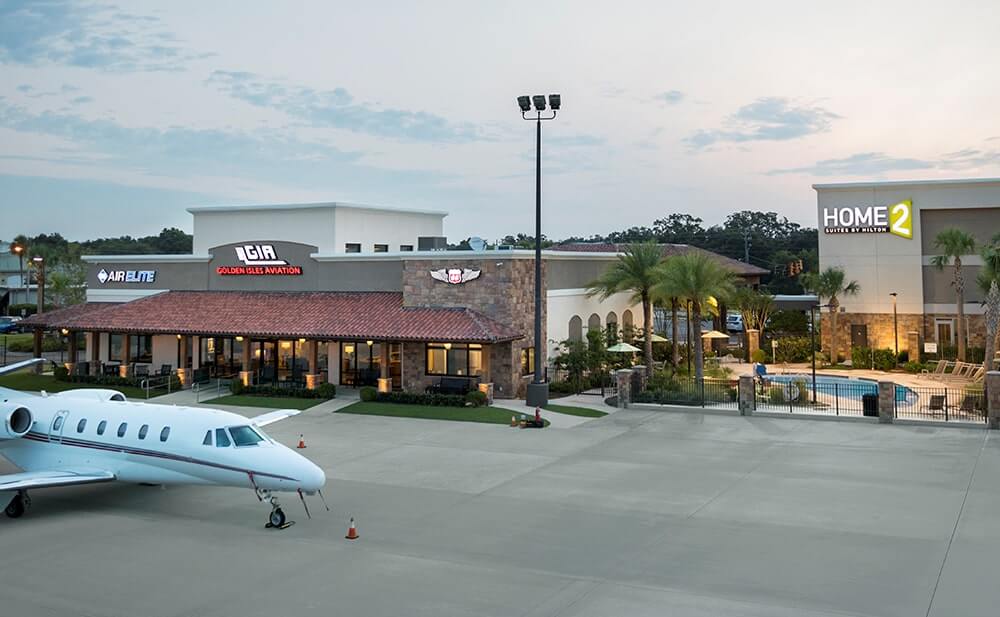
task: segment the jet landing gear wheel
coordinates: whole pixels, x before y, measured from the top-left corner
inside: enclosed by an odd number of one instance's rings
[[[286,518],[284,513],[281,508],[276,508],[272,510],[269,519],[269,523],[271,527],[277,528],[281,528],[286,522]]]
[[[5,514],[10,518],[18,518],[22,516],[26,509],[25,496],[19,492],[10,502],[5,509]]]

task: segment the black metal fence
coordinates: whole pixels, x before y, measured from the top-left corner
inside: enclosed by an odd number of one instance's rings
[[[987,422],[986,398],[981,385],[966,385],[956,384],[955,386],[917,387],[907,388],[907,396],[896,398],[894,416],[903,419],[909,418],[940,421]]]
[[[705,408],[738,408],[738,380],[705,378],[700,380],[692,379],[680,379],[672,381],[666,386],[641,389],[638,383],[634,381],[631,393],[632,402],[671,405],[695,406]]]
[[[806,378],[781,376],[768,380],[756,380],[755,385],[755,399],[757,408],[763,411],[776,411],[792,413],[805,413],[841,416],[878,416],[878,387],[876,383],[844,379],[814,382]]]

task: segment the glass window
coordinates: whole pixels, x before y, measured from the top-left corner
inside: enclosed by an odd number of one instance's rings
[[[216,447],[228,447],[232,444],[229,438],[225,429],[220,429],[215,430],[216,443]]]
[[[143,440],[145,439],[148,432],[149,427],[146,423],[140,427],[138,434],[138,439]]]
[[[426,347],[427,375],[477,376],[481,375],[483,371],[483,350],[481,344],[450,343],[428,343]]]
[[[361,243],[346,243],[345,248],[345,253],[361,253]]]
[[[264,440],[251,426],[236,426],[229,429],[233,441],[237,447],[244,446],[252,446]]]
[[[62,427],[64,419],[64,416],[60,415],[55,418],[52,428],[53,432],[60,431]]]
[[[122,422],[118,428],[117,435],[120,438],[124,437],[126,433],[127,429],[127,424],[128,423]]]
[[[159,438],[161,442],[166,442],[169,436],[170,432],[170,427],[164,427],[161,431],[160,436]]]
[[[109,334],[109,361],[113,361],[122,362],[122,334]]]
[[[388,252],[388,244],[374,244],[374,252],[379,253],[384,253]]]
[[[212,431],[208,429],[205,436],[203,441],[203,445],[211,446],[212,444]]]
[[[105,432],[107,425],[107,421],[103,420],[101,422],[100,420],[97,430],[97,435],[103,435]]]
[[[85,429],[87,421],[86,419],[81,419],[78,423],[77,428],[77,432],[82,434]]]
[[[412,252],[413,250],[413,245],[400,245],[400,252]]]
[[[525,347],[527,348],[522,348],[520,361],[521,365],[521,375],[529,375],[534,373],[534,347]]]
[[[152,335],[132,335],[130,338],[130,356],[132,362],[141,363],[152,363]]]

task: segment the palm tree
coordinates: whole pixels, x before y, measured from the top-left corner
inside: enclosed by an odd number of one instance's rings
[[[986,295],[984,315],[986,328],[986,346],[985,365],[988,371],[995,370],[994,359],[996,351],[996,343],[998,332],[1000,328],[1000,233],[994,235],[990,242],[981,247],[980,252],[984,265],[977,278],[977,283]]]
[[[660,282],[653,288],[654,297],[677,297],[692,302],[692,320],[695,326],[694,341],[695,378],[700,381],[704,376],[703,362],[703,350],[701,339],[701,326],[702,310],[711,298],[723,298],[733,294],[733,274],[711,257],[703,253],[695,252],[669,258],[660,269]]]
[[[957,355],[959,360],[966,361],[966,330],[964,312],[964,287],[965,283],[962,271],[962,256],[973,253],[975,249],[975,238],[970,234],[956,228],[947,228],[938,233],[934,241],[934,246],[943,253],[932,257],[932,264],[941,270],[952,261],[954,265],[953,284],[956,295],[957,321],[956,335],[958,339],[957,346]]]
[[[678,321],[680,301],[678,297],[673,296],[669,298],[671,311],[671,323],[672,367],[676,370],[680,363],[680,348],[678,343],[679,331],[679,325]]]
[[[630,244],[616,260],[598,279],[588,284],[588,296],[598,296],[603,300],[617,293],[630,293],[633,302],[641,302],[643,311],[644,357],[647,375],[651,377],[653,370],[652,341],[652,300],[651,289],[658,279],[658,267],[663,258],[660,247],[651,242]]]
[[[802,279],[803,287],[818,296],[821,302],[825,300],[831,314],[831,364],[836,365],[839,359],[837,341],[838,336],[837,321],[841,297],[856,295],[860,290],[859,284],[855,281],[845,282],[846,277],[843,269],[835,267],[829,267],[818,273],[814,272],[803,274]]]

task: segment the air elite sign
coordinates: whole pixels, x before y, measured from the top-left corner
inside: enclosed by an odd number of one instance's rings
[[[855,233],[889,233],[907,239],[912,239],[912,200],[904,200],[890,206],[828,207],[823,209],[823,220],[824,232],[828,234]]]
[[[97,274],[97,279],[101,284],[112,283],[151,283],[155,282],[156,270],[107,270],[103,268]]]

